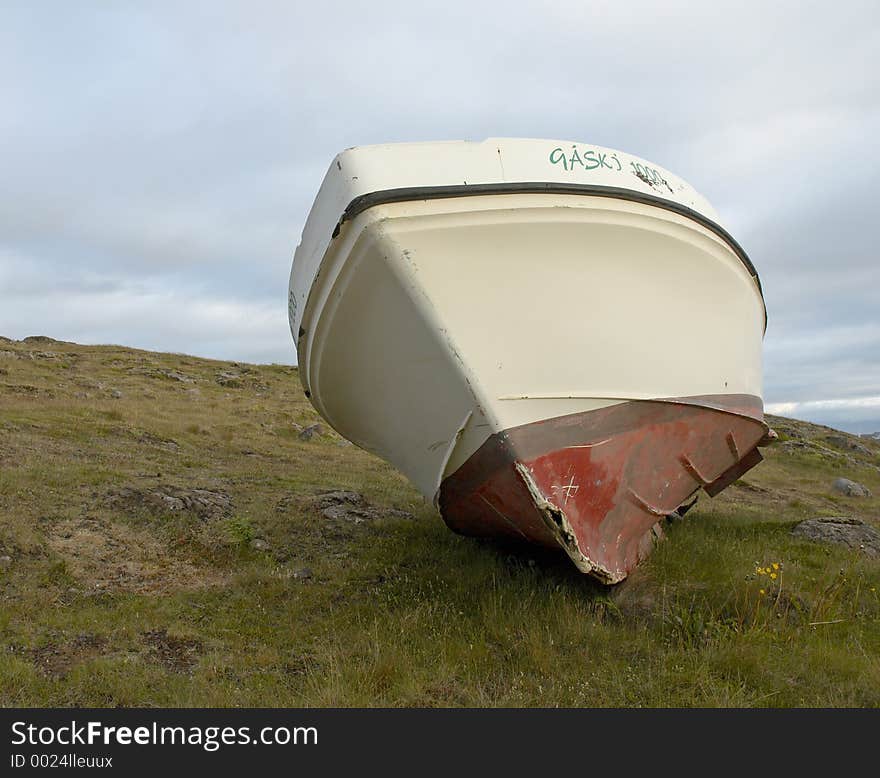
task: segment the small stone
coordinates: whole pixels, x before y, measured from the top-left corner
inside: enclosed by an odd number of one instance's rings
[[[328,520],[349,522],[353,524],[359,524],[376,519],[387,517],[413,519],[412,514],[398,509],[373,506],[369,504],[362,494],[353,491],[343,490],[335,490],[316,495],[316,499],[322,515]]]
[[[261,551],[268,551],[270,548],[270,544],[265,540],[261,538],[255,538],[250,541],[250,545],[254,550]]]
[[[225,371],[219,373],[216,378],[216,381],[219,385],[230,388],[237,388],[241,386],[241,375],[237,372]]]
[[[305,428],[299,433],[298,437],[300,440],[307,441],[311,440],[315,435],[319,435],[323,433],[323,427],[320,423],[316,423]]]
[[[188,376],[177,371],[161,368],[155,368],[147,374],[160,378],[164,378],[185,383],[194,383],[196,380]]]
[[[832,488],[836,491],[846,496],[855,497],[870,497],[871,493],[868,488],[858,483],[845,478],[838,478],[832,483]]]
[[[295,579],[302,580],[311,579],[313,575],[311,569],[306,567],[293,571],[292,576]]]
[[[9,555],[0,556],[0,568],[4,568],[10,566],[12,563],[12,559]]]
[[[111,397],[115,399],[121,399],[123,395],[121,391],[117,390],[112,390],[111,393]]]

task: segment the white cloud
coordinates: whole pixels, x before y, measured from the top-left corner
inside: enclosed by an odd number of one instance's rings
[[[864,409],[880,410],[880,396],[819,400],[800,402],[771,403],[766,406],[766,410],[771,414],[788,415],[800,412],[812,412],[826,410]]]
[[[289,331],[283,298],[278,304],[240,300],[235,298],[192,297],[183,290],[151,289],[147,286],[132,286],[108,290],[81,291],[71,296],[56,288],[35,305],[29,297],[11,301],[3,316],[16,324],[10,328],[0,329],[0,334],[21,339],[27,335],[42,334],[86,344],[113,343],[157,351],[178,352],[219,359],[241,360],[245,354],[252,361],[291,364],[296,362],[295,348]]]
[[[806,420],[855,433],[869,433],[880,432],[880,396],[868,396],[870,397],[842,398],[796,402],[770,403],[765,406],[765,411],[771,414]]]

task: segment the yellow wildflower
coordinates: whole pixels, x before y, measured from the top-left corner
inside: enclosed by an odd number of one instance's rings
[[[780,566],[779,563],[774,562],[773,565],[772,564],[774,570],[779,570]]]
[[[765,591],[763,588],[759,590],[761,595],[765,595]]]
[[[777,573],[773,572],[774,573],[770,573],[770,576],[771,580],[775,580],[778,576]]]

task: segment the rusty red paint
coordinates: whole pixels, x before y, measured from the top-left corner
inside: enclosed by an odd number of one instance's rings
[[[768,432],[759,398],[740,395],[716,395],[668,400],[626,402],[600,410],[554,418],[507,430],[491,437],[463,466],[442,482],[440,496],[440,511],[450,528],[468,535],[510,535],[546,545],[561,544],[581,569],[610,584],[622,580],[649,551],[657,522],[687,501],[701,486],[714,495],[761,460],[756,448]]]

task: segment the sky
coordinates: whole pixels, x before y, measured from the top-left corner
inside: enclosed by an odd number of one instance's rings
[[[765,401],[768,411],[858,432],[880,431],[880,275],[877,268],[877,185],[880,166],[880,4],[853,2],[551,2],[296,2],[7,2],[0,4],[0,334],[14,338],[39,334],[82,343],[110,343],[240,361],[296,363],[287,321],[286,298],[291,259],[318,186],[334,154],[349,146],[401,141],[525,137],[565,139],[615,148],[652,160],[688,181],[710,201],[761,273],[769,319],[765,343]]]

